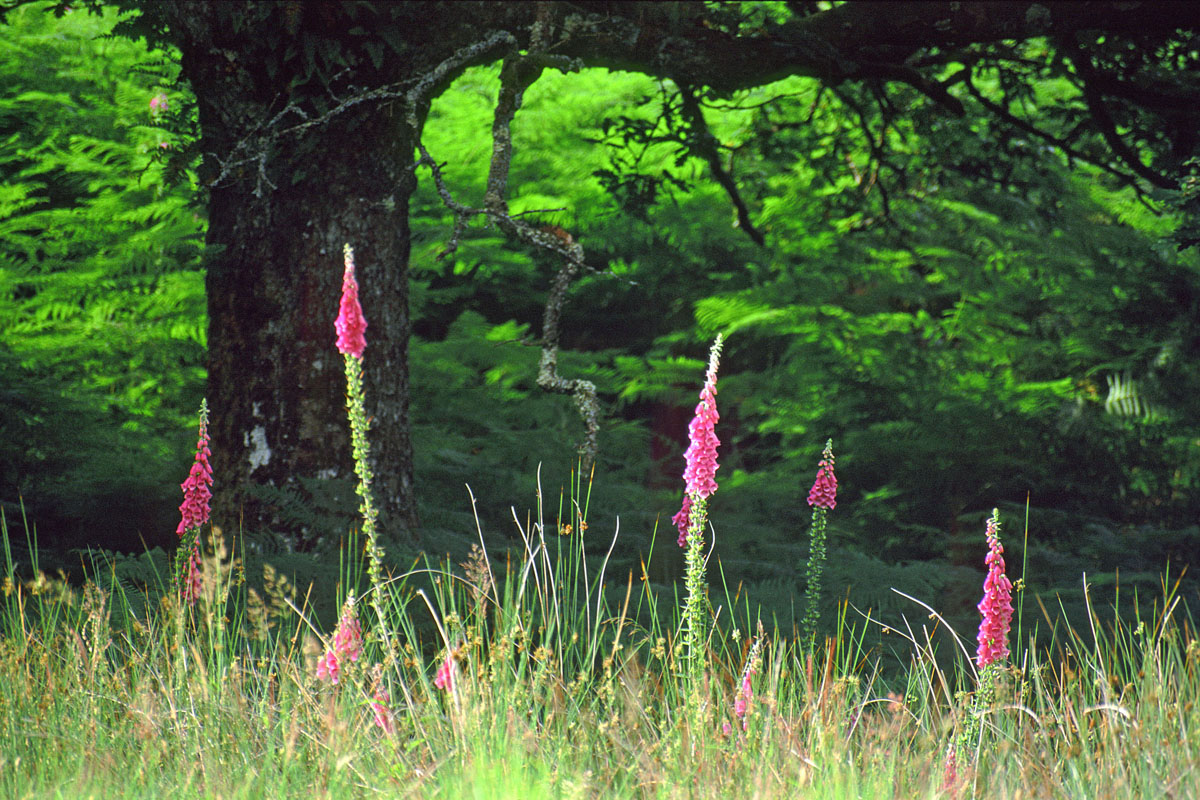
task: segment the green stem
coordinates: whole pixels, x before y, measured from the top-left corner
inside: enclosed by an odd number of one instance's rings
[[[686,670],[690,696],[698,700],[700,687],[703,678],[706,631],[704,623],[705,611],[705,598],[704,529],[706,522],[706,501],[697,495],[690,495],[691,505],[685,552],[685,577],[686,597],[684,611],[684,631]]]
[[[390,643],[383,602],[383,576],[382,551],[378,543],[377,528],[378,513],[373,501],[371,486],[373,478],[369,463],[368,422],[365,411],[362,359],[350,354],[344,354],[348,390],[347,395],[347,407],[351,430],[353,455],[358,482],[356,490],[359,497],[368,557],[368,570],[371,586],[371,604],[377,617],[379,628],[385,651],[390,655]]]
[[[819,604],[823,563],[826,557],[826,533],[827,509],[816,505],[813,511],[812,525],[810,533],[810,554],[807,567],[806,609],[803,621],[804,640],[810,653],[814,652],[817,626],[819,619]]]

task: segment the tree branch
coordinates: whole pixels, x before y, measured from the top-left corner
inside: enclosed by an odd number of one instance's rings
[[[1200,4],[1141,2],[1075,2],[1068,0],[1037,2],[947,2],[899,3],[876,0],[862,0],[791,20],[756,36],[739,36],[685,19],[683,26],[672,12],[673,5],[623,2],[578,2],[561,6],[566,10],[563,28],[572,34],[556,51],[581,58],[590,65],[639,72],[693,86],[708,86],[723,94],[762,85],[790,76],[808,76],[833,83],[874,76],[908,83],[915,78],[905,60],[922,50],[1042,36],[1069,37],[1082,30],[1102,29],[1110,33],[1150,34],[1200,28]],[[922,80],[921,91],[934,87]],[[879,75],[885,64],[890,75]]]
[[[685,117],[691,124],[694,134],[692,141],[696,150],[707,163],[715,179],[726,192],[736,209],[738,225],[759,247],[765,244],[764,236],[754,225],[750,218],[750,212],[742,198],[733,177],[722,165],[716,141],[706,122],[694,91],[689,87],[681,87],[682,109]]]
[[[430,167],[437,193],[455,218],[453,235],[441,258],[457,249],[459,238],[472,217],[483,215],[509,238],[559,256],[563,261],[550,287],[543,315],[542,350],[537,382],[543,390],[572,395],[585,425],[586,435],[580,450],[584,471],[592,468],[598,452],[599,410],[595,384],[582,379],[566,379],[557,370],[561,314],[571,283],[584,266],[584,249],[570,234],[560,228],[533,226],[509,212],[507,201],[508,179],[512,157],[511,123],[522,104],[524,92],[549,65],[568,72],[579,69],[578,63],[565,57],[534,53],[524,56],[510,53],[501,67],[501,84],[494,113],[492,128],[493,145],[485,191],[484,209],[473,208],[457,202],[446,185],[437,163],[418,138],[419,165]],[[539,16],[540,29],[534,38],[542,41],[549,36],[550,28],[543,11]],[[410,125],[416,124],[410,115]]]
[[[568,233],[560,228],[535,228],[509,214],[506,197],[512,154],[511,123],[522,103],[524,91],[541,75],[546,62],[537,56],[517,56],[506,59],[501,70],[501,85],[493,120],[493,148],[485,196],[485,206],[489,216],[508,237],[560,255],[564,259],[549,290],[543,315],[542,350],[537,382],[543,390],[572,395],[586,428],[586,438],[580,449],[583,471],[590,471],[598,453],[599,411],[595,383],[581,379],[567,379],[560,375],[557,368],[561,314],[571,283],[583,266],[584,254],[582,246]]]
[[[1061,150],[1070,159],[1076,159],[1096,167],[1119,179],[1126,185],[1134,189],[1140,200],[1143,194],[1135,177],[1116,168],[1104,161],[1091,156],[1075,148],[1069,139],[1056,136],[1015,115],[999,104],[984,96],[969,78],[963,81],[972,97],[990,112],[1012,126],[1044,140]]]
[[[1081,79],[1084,96],[1092,117],[1096,123],[1099,131],[1113,153],[1136,174],[1157,188],[1168,189],[1178,189],[1176,182],[1148,167],[1120,135],[1116,129],[1116,125],[1096,84],[1096,72],[1091,63],[1090,58],[1077,47],[1071,49],[1073,64]]]

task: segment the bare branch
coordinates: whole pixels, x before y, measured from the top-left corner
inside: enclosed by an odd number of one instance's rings
[[[428,101],[433,91],[447,81],[454,72],[477,61],[501,48],[511,48],[517,46],[517,39],[508,31],[495,31],[486,38],[460,49],[419,78],[414,86],[407,94],[411,125],[414,121],[412,117],[420,103]]]
[[[968,77],[965,82],[968,92],[985,108],[1008,124],[1046,141],[1063,152],[1070,159],[1076,159],[1096,167],[1119,179],[1126,185],[1134,189],[1141,201],[1145,203],[1142,191],[1135,177],[1116,168],[1107,162],[1089,155],[1073,146],[1069,138],[1058,137],[1013,114],[1001,105],[985,97]]]
[[[299,136],[364,103],[402,100],[408,110],[407,121],[415,135],[421,131],[417,111],[430,95],[458,70],[484,59],[501,47],[510,48],[516,45],[516,38],[508,32],[496,31],[483,39],[459,50],[419,77],[366,90],[354,91],[343,99],[338,99],[334,107],[313,118],[297,102],[290,102],[267,121],[259,124],[247,135],[236,143],[225,158],[209,153],[219,166],[218,175],[207,182],[209,187],[219,186],[240,168],[253,168],[257,178],[253,194],[260,199],[276,187],[266,174],[271,146],[284,137]],[[285,120],[293,115],[303,121],[289,127],[282,127]]]
[[[553,253],[563,260],[551,286],[543,314],[542,351],[537,381],[543,390],[572,395],[585,425],[586,437],[580,448],[584,470],[591,469],[598,452],[599,409],[594,382],[578,379],[568,379],[559,374],[557,367],[561,314],[572,281],[585,266],[583,247],[562,228],[533,226],[509,211],[507,200],[508,179],[512,156],[511,124],[522,103],[524,92],[549,65],[565,71],[578,70],[578,64],[570,59],[535,53],[525,56],[511,55],[505,59],[501,71],[501,83],[492,126],[493,146],[485,192],[484,208],[478,209],[457,202],[447,187],[437,163],[418,139],[419,165],[429,166],[438,195],[454,216],[454,228],[451,239],[441,257],[449,255],[457,249],[460,237],[473,217],[483,215],[510,239]],[[415,115],[410,104],[410,125],[415,124]],[[543,27],[541,36],[548,35]]]
[[[1178,188],[1174,181],[1145,165],[1140,158],[1118,133],[1116,126],[1103,97],[1096,84],[1096,73],[1088,56],[1077,47],[1072,50],[1072,61],[1081,79],[1085,100],[1103,138],[1117,157],[1136,174],[1154,186],[1163,189],[1173,189]]]
[[[733,176],[722,165],[715,136],[711,133],[698,102],[695,92],[689,87],[681,87],[682,109],[685,116],[690,122],[695,135],[692,140],[698,152],[708,165],[715,179],[726,192],[736,209],[738,225],[759,247],[765,244],[764,236],[754,225],[750,218],[750,212],[740,194]]]
[[[599,411],[594,382],[579,379],[567,379],[560,375],[557,368],[561,314],[571,283],[583,266],[584,250],[570,234],[560,228],[534,228],[522,220],[509,215],[506,197],[508,176],[512,157],[511,123],[521,105],[524,92],[542,73],[545,63],[535,58],[518,57],[506,59],[501,71],[501,85],[493,121],[493,149],[484,201],[490,216],[508,237],[554,252],[564,258],[552,284],[543,313],[542,352],[537,382],[544,390],[572,395],[586,428],[586,440],[580,448],[585,472],[593,466],[598,450]]]

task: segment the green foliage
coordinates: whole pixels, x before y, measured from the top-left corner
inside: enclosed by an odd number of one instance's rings
[[[880,585],[899,585],[903,565],[929,559],[933,571],[969,559],[952,595],[964,612],[976,602],[968,573],[979,568],[968,545],[975,512],[1007,500],[1076,513],[1175,524],[1199,513],[1196,372],[1187,366],[1196,350],[1200,274],[1195,257],[1178,255],[1167,243],[1176,218],[1156,215],[1102,173],[1063,161],[977,111],[955,122],[913,92],[894,90],[894,115],[885,126],[872,115],[873,99],[852,87],[833,92],[796,78],[728,100],[701,101],[769,247],[757,248],[732,225],[728,199],[709,179],[678,124],[675,88],[637,77],[586,71],[570,75],[548,74],[531,88],[515,123],[513,209],[565,207],[542,218],[567,228],[609,272],[580,278],[568,308],[563,338],[597,364],[609,363],[601,348],[619,346],[613,379],[597,381],[625,419],[644,419],[663,407],[691,408],[703,368],[698,347],[719,330],[731,338],[721,387],[723,488],[712,504],[728,580],[750,584],[796,576],[803,549],[790,559],[762,555],[803,539],[805,477],[796,479],[797,465],[815,463],[820,441],[831,434],[845,443],[839,547],[882,555]],[[420,235],[413,271],[429,282],[419,292],[419,331],[439,339],[466,305],[496,324],[514,318],[535,331],[553,265],[507,247],[487,228],[471,228],[455,256],[438,261],[450,220],[428,187],[415,204]],[[495,69],[470,70],[431,110],[427,141],[460,199],[477,204],[486,167],[490,110],[497,88]],[[680,468],[686,413],[676,429],[652,431],[652,441],[671,440],[662,468],[667,486]],[[1106,385],[1135,390],[1138,409],[1155,408],[1157,414],[1122,414]],[[679,507],[676,489],[656,507],[667,516]],[[887,156],[864,130],[883,129]],[[1052,533],[1033,528],[1032,537],[1057,549]],[[654,180],[690,191],[649,191]],[[558,401],[563,426],[571,425],[568,404]],[[648,451],[624,451],[623,461],[642,460]],[[834,569],[835,595],[849,586]]]
[[[442,341],[414,341],[412,353],[413,406],[412,413],[421,519],[437,545],[465,555],[466,546],[477,537],[470,495],[481,501],[477,510],[485,536],[502,540],[516,537],[512,507],[522,523],[543,489],[551,495],[543,501],[552,508],[577,464],[582,427],[572,404],[535,386],[540,350],[526,341],[528,327],[514,323],[490,325],[476,312],[466,312],[453,322]],[[625,457],[646,450],[645,435],[639,426],[616,421],[602,431],[593,527],[601,531],[611,530],[619,514],[624,531],[639,531],[647,542],[654,521],[652,496],[640,487],[645,460]],[[611,388],[614,374],[602,366],[616,354],[599,352],[585,358],[565,352],[559,368]],[[624,561],[632,567],[634,553],[626,553]]]
[[[721,490],[709,507],[727,580],[786,610],[779,586],[802,587],[807,488],[822,440],[839,439],[842,488],[830,552],[877,556],[878,584],[901,585],[907,568],[977,570],[973,524],[979,510],[1031,498],[1034,509],[1181,531],[1200,514],[1200,449],[1196,445],[1200,292],[1196,255],[1176,253],[1171,235],[1187,240],[1194,185],[1157,216],[1105,172],[1064,161],[1044,143],[988,118],[966,93],[967,116],[957,121],[911,90],[889,85],[890,116],[883,118],[869,87],[826,87],[799,77],[730,98],[698,97],[720,154],[767,245],[753,246],[697,150],[700,131],[682,120],[678,87],[634,74],[587,70],[567,75],[548,72],[529,89],[515,122],[510,207],[543,225],[563,227],[584,244],[594,270],[577,279],[564,313],[560,370],[596,382],[607,411],[591,526],[599,532],[623,525],[613,564],[638,567],[656,526],[678,509],[685,426],[703,371],[703,343],[720,330],[730,339],[721,382]],[[0,499],[24,493],[41,506],[80,516],[102,496],[142,508],[153,485],[169,512],[187,460],[192,413],[201,392],[205,324],[200,250],[203,225],[189,204],[201,193],[189,171],[195,150],[193,102],[175,82],[174,58],[107,35],[114,16],[50,15],[32,5],[11,12],[0,49],[0,372]],[[412,211],[413,416],[419,504],[431,547],[461,555],[476,537],[470,485],[488,542],[512,541],[517,518],[570,482],[582,426],[569,399],[535,387],[542,308],[557,263],[506,243],[493,227],[471,226],[454,255],[442,259],[452,222],[423,173]],[[498,76],[495,68],[468,69],[431,107],[425,141],[459,201],[481,204]],[[321,94],[322,75],[373,55],[324,43],[308,8],[264,45],[310,65],[309,90]],[[312,484],[307,506],[279,496],[281,510],[333,543],[354,523],[341,486]],[[1050,55],[1031,44],[1036,93],[1069,106],[1078,101]],[[1081,542],[1034,524],[1030,552],[1051,552],[1072,570],[1084,565],[1065,554]],[[1007,76],[983,70],[976,78],[983,98],[998,102],[1016,89]],[[832,559],[830,597],[843,597],[852,580]],[[664,582],[679,575],[670,547],[659,547]],[[161,90],[171,106],[156,118],[148,103]],[[784,10],[766,3],[752,12],[769,21]],[[137,522],[143,533],[174,526]],[[955,589],[966,610],[977,599]]]
[[[193,206],[195,183],[168,186],[173,136],[149,106],[152,98],[173,82],[178,67],[168,56],[107,35],[117,17],[111,12],[98,17],[75,11],[55,20],[41,3],[10,11],[0,45],[0,304],[0,334],[9,353],[0,363],[6,391],[0,417],[12,421],[0,497],[27,494],[37,512],[82,522],[100,497],[132,509],[125,521],[150,540],[158,538],[173,493],[162,475],[175,469],[188,413],[201,395],[206,328],[200,261],[204,223]],[[173,89],[166,99],[176,110],[190,103]],[[46,446],[61,436],[65,447],[50,456]],[[137,531],[127,531],[122,546],[137,546]]]

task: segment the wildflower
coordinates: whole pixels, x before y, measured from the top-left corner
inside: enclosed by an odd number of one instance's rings
[[[344,658],[356,663],[362,652],[362,630],[356,614],[352,593],[347,599],[343,607],[341,616],[333,636],[332,645],[318,663],[316,677],[321,680],[326,680],[333,684],[338,684],[341,664]]]
[[[680,532],[678,543],[681,547],[686,545],[687,533],[691,526],[691,512],[694,504],[711,496],[717,489],[715,474],[718,468],[717,449],[720,443],[715,433],[715,425],[719,420],[716,402],[716,379],[723,339],[718,335],[710,353],[710,359],[705,382],[701,390],[693,419],[689,426],[689,446],[685,453],[685,494],[681,510],[672,519]]]
[[[705,383],[701,390],[693,419],[689,426],[689,446],[685,454],[686,466],[684,476],[687,492],[704,499],[712,495],[718,488],[715,479],[717,465],[717,449],[719,441],[715,434],[715,425],[719,420],[715,397],[717,393],[715,384],[722,341],[718,338],[712,349]]]
[[[394,731],[394,725],[387,705],[390,700],[390,696],[385,688],[380,687],[374,692],[370,706],[373,713],[375,724],[387,734],[391,735]]]
[[[719,442],[715,434],[715,424],[719,418],[716,405],[716,379],[723,338],[719,333],[711,348],[708,368],[693,421],[689,427],[690,444],[685,454],[686,464],[684,475],[686,493],[681,511],[673,518],[680,530],[679,544],[685,548],[685,596],[683,614],[686,669],[693,692],[691,703],[698,722],[701,707],[698,691],[704,672],[706,587],[703,535],[706,521],[706,499],[716,491],[717,449]]]
[[[455,687],[457,666],[451,653],[445,659],[437,671],[434,682],[436,688],[447,691],[453,696],[455,693]]]
[[[195,542],[187,562],[186,570],[181,589],[182,598],[190,604],[194,604],[201,597],[202,587],[199,546],[197,541]]]
[[[373,714],[375,724],[388,735],[394,733],[394,725],[388,705],[390,701],[390,695],[382,680],[382,668],[377,664],[372,670],[373,684],[373,689],[369,705]]]
[[[994,510],[987,524],[986,532],[989,550],[985,560],[988,570],[984,585],[984,595],[978,606],[982,616],[978,633],[977,664],[981,669],[1008,656],[1009,651],[1007,641],[1013,610],[1011,600],[1012,584],[1005,574],[1004,549],[999,539],[998,522],[998,511]]]
[[[358,297],[358,286],[354,272],[354,253],[348,242],[343,248],[344,262],[343,287],[335,325],[337,347],[343,355],[347,382],[347,413],[351,431],[351,444],[358,483],[356,490],[359,496],[368,560],[368,573],[372,590],[371,601],[378,623],[377,631],[385,648],[390,651],[390,637],[383,601],[385,590],[383,580],[383,552],[378,542],[377,525],[378,514],[371,491],[372,475],[368,434],[369,420],[366,413],[362,354],[366,345],[364,334],[367,326]]]
[[[188,476],[181,485],[184,498],[180,507],[181,519],[176,531],[182,542],[176,557],[175,579],[180,595],[189,605],[194,604],[201,594],[199,543],[199,529],[210,520],[210,511],[212,474],[207,426],[208,410],[206,400],[202,400],[199,418],[199,433],[194,460]]]
[[[152,115],[157,116],[166,111],[169,107],[169,101],[166,95],[160,92],[150,100],[149,105]]]
[[[957,786],[958,782],[956,746],[953,742],[948,746],[945,756],[942,789],[953,797],[957,796]]]
[[[751,678],[761,664],[761,653],[764,641],[765,635],[761,621],[759,621],[757,634],[751,646],[741,677],[741,685],[734,702],[734,714],[741,723],[743,731],[747,728],[748,722],[746,718],[753,696]]]
[[[808,505],[833,511],[836,506],[836,499],[837,481],[834,472],[834,459],[832,453],[832,443],[829,439],[820,461],[817,476],[808,496]]]
[[[810,649],[815,646],[817,625],[820,616],[819,605],[823,563],[826,557],[826,532],[828,512],[836,507],[836,495],[837,483],[834,471],[834,457],[830,438],[823,451],[816,478],[808,496],[808,504],[813,507],[812,522],[810,530],[810,552],[807,570],[806,609],[804,620],[804,633]]]
[[[210,488],[213,481],[212,470],[209,461],[211,455],[207,430],[208,412],[206,401],[202,401],[200,414],[199,435],[194,461],[187,478],[181,485],[184,499],[180,507],[181,520],[177,528],[177,535],[181,537],[190,530],[199,527],[209,521],[212,494]]]
[[[685,493],[681,509],[677,514],[672,517],[672,521],[676,526],[679,532],[677,543],[680,547],[686,546],[686,538],[690,523],[691,497]]]
[[[343,284],[338,316],[334,323],[337,334],[337,346],[340,352],[361,359],[366,345],[364,334],[367,326],[358,297],[358,285],[356,280],[352,248],[347,244],[344,248],[344,269]]]
[[[340,668],[338,657],[334,651],[330,650],[323,655],[318,662],[316,673],[316,677],[320,680],[326,680],[333,684],[337,684],[339,680]]]
[[[734,707],[735,716],[742,722],[743,729],[747,727],[746,715],[748,711],[750,702],[753,698],[753,694],[751,684],[751,679],[752,669],[747,669],[743,675],[741,688],[735,700]]]

